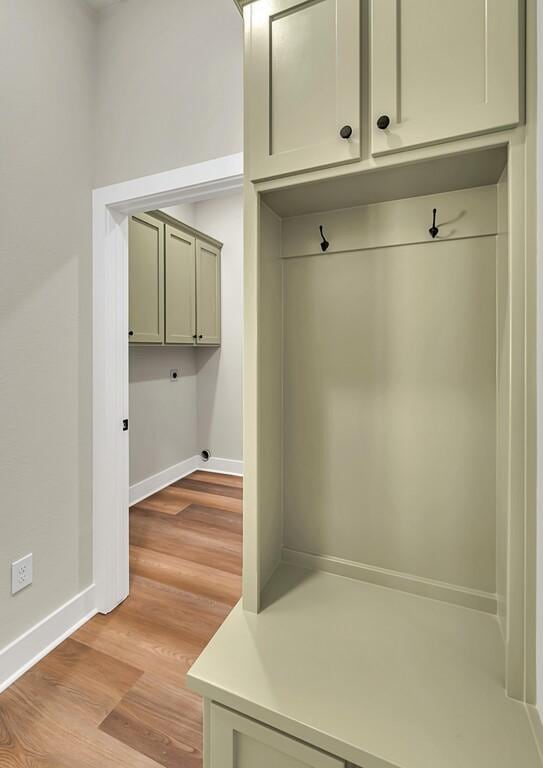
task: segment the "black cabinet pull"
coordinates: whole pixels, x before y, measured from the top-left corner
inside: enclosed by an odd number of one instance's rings
[[[197,338],[197,335],[195,334],[193,334],[192,338],[195,339]]]
[[[389,127],[390,123],[390,117],[387,115],[381,115],[377,120],[377,127],[382,130],[384,130]]]
[[[203,337],[203,335],[201,334],[197,337],[200,339],[204,338]]]
[[[349,125],[344,125],[340,130],[340,134],[341,138],[345,139],[349,139],[351,136],[353,132],[352,127]]]
[[[134,334],[133,330],[129,330],[128,334],[130,337],[134,335]]]

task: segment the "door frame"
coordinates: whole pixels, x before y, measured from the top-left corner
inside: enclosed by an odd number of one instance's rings
[[[93,415],[92,419],[93,567],[97,612],[108,613],[127,597],[129,592],[129,432],[123,431],[123,420],[128,417],[128,219],[131,214],[184,203],[192,203],[243,190],[243,157],[240,153],[100,188],[93,190],[93,273],[92,296],[93,367],[92,382]]]

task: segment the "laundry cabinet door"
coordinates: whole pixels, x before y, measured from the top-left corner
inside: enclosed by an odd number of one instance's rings
[[[164,339],[164,224],[156,219],[145,214],[131,216],[129,223],[129,343],[162,344]]]
[[[255,180],[360,159],[360,0],[259,0],[246,9],[250,32],[246,59],[247,117],[249,140],[249,174]]]
[[[209,768],[345,768],[345,762],[322,752],[308,745],[218,705],[211,704],[211,714],[208,764]]]
[[[196,242],[196,270],[197,322],[197,345],[219,345],[221,340],[221,253],[220,248],[199,239]]]
[[[513,126],[520,120],[520,0],[372,0],[372,154],[379,154]]]
[[[166,224],[165,231],[165,338],[166,344],[194,344],[196,339],[196,300],[195,253],[196,241],[194,237],[182,230]]]

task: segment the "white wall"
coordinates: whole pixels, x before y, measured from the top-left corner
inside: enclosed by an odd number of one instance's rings
[[[213,457],[241,461],[243,457],[242,425],[243,287],[243,195],[239,193],[196,204],[196,227],[224,243],[221,257],[222,277],[222,340],[220,349],[197,349],[198,380],[197,384],[198,430],[198,453],[203,449],[209,449]]]
[[[126,0],[101,12],[99,26],[96,148],[97,152],[96,187],[242,151],[242,19],[231,0]]]
[[[129,363],[130,458],[130,485],[141,481],[195,455],[197,443],[197,423],[196,362],[194,350],[175,347],[138,347],[134,345],[130,348]],[[170,369],[177,369],[179,373],[177,380],[170,381]]]
[[[196,208],[195,204],[189,203],[186,203],[160,209],[165,213],[190,226],[196,227]]]
[[[219,348],[200,349],[171,347],[130,347],[130,484],[135,484],[198,454],[205,448],[210,450],[213,458],[242,461],[242,411],[243,277],[242,273],[243,251],[243,202],[241,192],[198,203],[164,209],[168,213],[223,242],[221,265],[222,307],[222,342]],[[170,382],[171,368],[179,368],[179,380]]]
[[[3,98],[0,125],[0,266],[0,489],[0,649],[87,586],[92,578],[90,474],[91,470],[90,393],[91,361],[90,309],[91,261],[91,196],[95,17],[82,0],[0,0],[0,92]],[[34,557],[34,584],[12,598],[10,591],[10,562],[32,551]]]

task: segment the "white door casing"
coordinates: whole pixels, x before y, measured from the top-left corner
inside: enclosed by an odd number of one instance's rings
[[[127,597],[129,590],[129,473],[128,431],[123,431],[123,420],[128,417],[128,216],[135,213],[212,198],[242,189],[243,157],[241,153],[97,189],[93,193],[93,449],[93,564],[97,611],[108,613]]]

